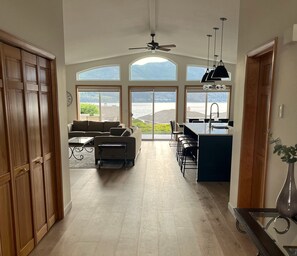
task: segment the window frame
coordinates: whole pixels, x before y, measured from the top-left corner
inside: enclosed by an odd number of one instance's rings
[[[79,93],[82,88],[88,90],[92,91],[92,90],[96,91],[96,88],[99,92],[101,88],[102,91],[108,91],[109,89],[120,92],[119,93],[119,120],[122,124],[122,115],[123,117],[122,110],[122,86],[120,85],[111,85],[113,86],[105,85],[76,85],[76,116],[77,120],[80,120],[80,104]]]
[[[221,92],[219,91],[225,92],[229,92],[229,103],[227,107],[228,118],[230,119],[231,108],[232,100],[232,86],[230,85],[224,85],[226,86],[226,90],[220,90],[214,91],[216,90],[211,91],[203,90],[203,85],[186,85],[184,89],[184,122],[186,122],[187,118],[187,93],[189,90],[205,92],[205,93],[212,92]],[[208,118],[207,115],[207,108],[206,106],[205,113],[205,117],[203,118]],[[206,98],[207,100],[207,95]]]

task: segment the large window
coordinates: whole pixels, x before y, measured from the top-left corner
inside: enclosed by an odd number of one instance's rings
[[[121,91],[120,87],[102,87],[94,86],[92,87],[80,86],[77,88],[78,106],[78,116],[79,120],[105,121],[121,121],[121,106],[120,101],[121,95]]]
[[[82,71],[78,72],[77,75],[77,80],[79,81],[98,80],[102,80],[106,81],[111,80],[115,80],[119,81],[120,79],[120,68],[118,65],[114,65],[112,66],[106,66],[98,67]]]
[[[130,115],[131,119],[130,122],[132,126],[137,126],[141,128],[142,132],[142,138],[151,140],[158,139],[163,139],[167,140],[170,139],[171,130],[170,129],[170,120],[176,120],[177,87],[129,87],[130,96]]]
[[[177,69],[176,64],[164,58],[158,57],[148,57],[141,59],[131,64],[130,69],[130,80],[141,81],[173,81],[177,80]]]
[[[186,87],[186,103],[185,105],[186,121],[189,121],[190,118],[197,119],[204,119],[210,117],[210,108],[212,103],[217,103],[219,107],[219,117],[215,115],[211,118],[225,118],[229,118],[230,98],[230,88],[228,85],[226,90],[222,90],[204,91],[202,87]],[[214,107],[215,113],[217,113],[217,109],[218,108]]]

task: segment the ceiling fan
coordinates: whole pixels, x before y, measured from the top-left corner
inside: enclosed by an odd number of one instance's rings
[[[148,43],[146,47],[137,47],[129,48],[129,50],[144,49],[155,51],[156,50],[165,51],[167,52],[171,50],[171,49],[168,48],[172,48],[177,46],[175,44],[159,45],[160,44],[154,41],[155,34],[153,32],[151,35],[152,39],[152,41]]]

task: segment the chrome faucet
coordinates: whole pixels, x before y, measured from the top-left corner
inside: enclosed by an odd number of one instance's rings
[[[210,107],[210,116],[209,125],[209,129],[211,129],[212,116],[213,112],[212,114],[212,109],[213,105],[216,105],[217,107],[217,118],[219,118],[219,105],[216,103],[212,103]]]

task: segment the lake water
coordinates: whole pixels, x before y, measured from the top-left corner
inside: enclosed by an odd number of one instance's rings
[[[132,110],[133,116],[134,118],[138,118],[143,116],[152,114],[152,107],[153,109],[152,103],[133,103]],[[190,112],[195,115],[196,114],[191,112],[201,113],[203,116],[205,112],[205,103],[189,103],[187,107],[187,112]],[[164,103],[154,103],[155,113],[160,111],[165,110],[175,109],[176,104],[173,102],[168,102]],[[225,118],[228,110],[227,103],[218,103],[220,112],[221,114],[220,118]],[[116,106],[120,105],[117,103],[107,103],[103,105],[106,107]],[[209,109],[211,104],[210,102],[208,105],[208,112],[209,114]],[[93,104],[98,106],[98,103],[91,103],[89,104]],[[217,111],[216,107],[212,109],[216,112]]]

